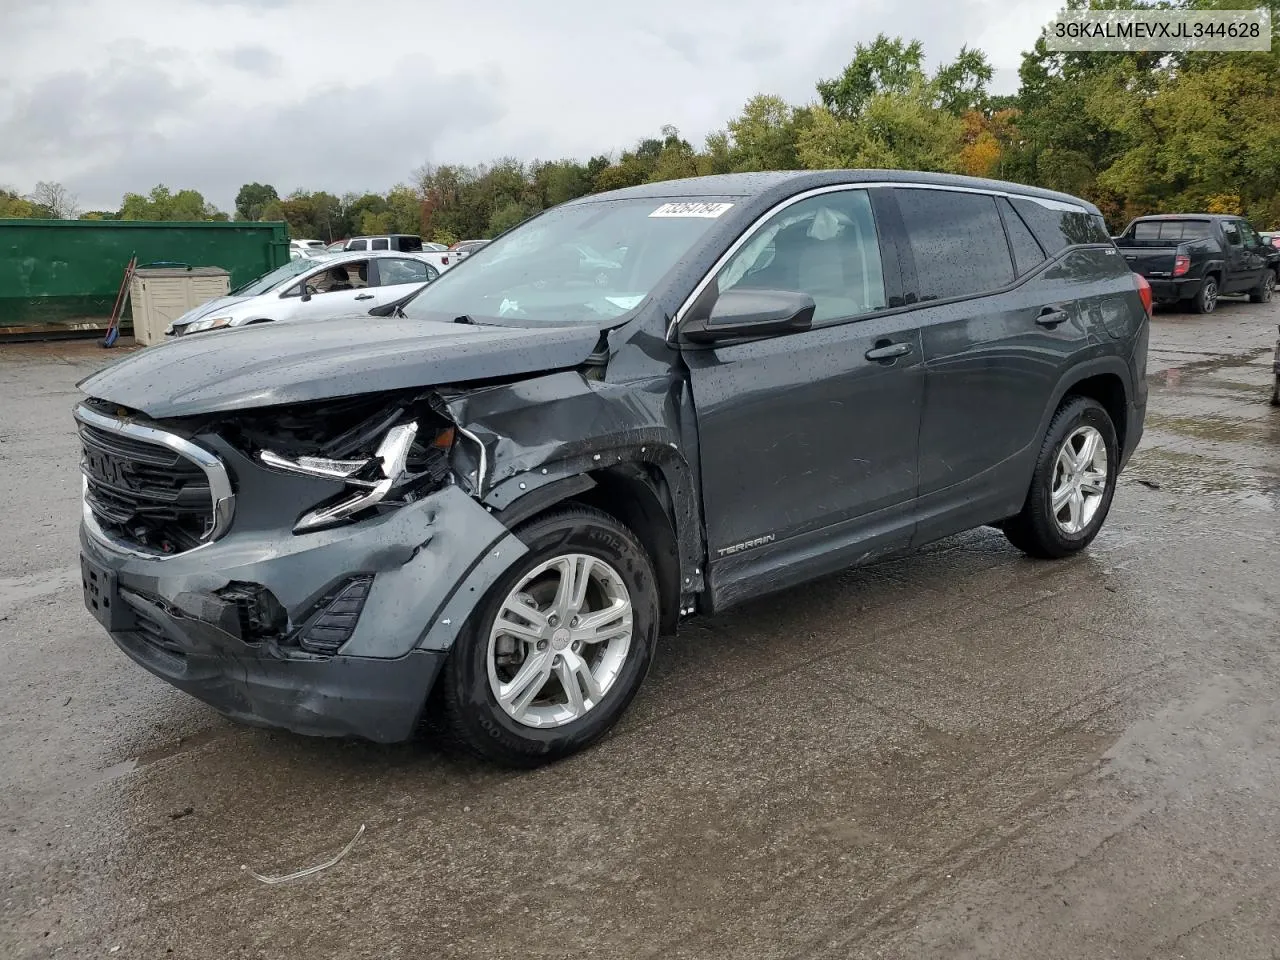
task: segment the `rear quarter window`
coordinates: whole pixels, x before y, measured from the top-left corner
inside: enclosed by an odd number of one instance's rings
[[[1072,245],[1104,243],[1112,243],[1102,217],[1082,211],[1057,209],[1046,206],[1024,197],[1013,197],[1010,202],[1029,227],[1045,251],[1051,256]]]
[[[1046,255],[1031,231],[1006,198],[999,198],[998,202],[1014,256],[1016,271],[1019,276],[1026,274],[1045,261]]]

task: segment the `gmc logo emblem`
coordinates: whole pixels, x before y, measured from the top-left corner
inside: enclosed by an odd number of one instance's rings
[[[86,450],[82,463],[86,473],[92,478],[112,487],[127,489],[132,489],[131,479],[126,464],[103,452]]]

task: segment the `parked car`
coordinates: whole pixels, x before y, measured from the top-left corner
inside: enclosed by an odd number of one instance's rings
[[[1144,216],[1131,222],[1116,243],[1131,269],[1149,279],[1157,303],[1187,303],[1202,314],[1215,310],[1220,294],[1247,294],[1252,302],[1265,302],[1271,300],[1280,266],[1280,250],[1264,242],[1245,220],[1235,216],[1202,214]]]
[[[435,249],[439,244],[424,244],[420,237],[414,235],[397,234],[382,236],[365,236],[348,239],[345,246],[346,251],[381,250],[394,250],[424,254],[440,273],[457,264],[458,257],[450,254],[446,248],[443,252]]]
[[[1273,370],[1274,376],[1273,393],[1271,399],[1271,404],[1275,406],[1280,406],[1280,339],[1278,339],[1273,359]]]
[[[166,335],[179,336],[273,321],[312,320],[363,313],[382,304],[402,298],[417,286],[437,279],[440,271],[428,260],[429,254],[372,253],[318,254],[297,259],[232,292],[229,296],[216,298],[182,315],[167,328]]]
[[[310,257],[325,251],[325,246],[323,242],[319,240],[303,239],[290,240],[290,252],[291,258],[296,259],[299,257]]]
[[[1280,250],[1280,232],[1268,231],[1260,231],[1259,236],[1264,242]]]
[[[386,318],[317,321],[300,337],[283,325],[255,326],[223,339],[186,338],[135,354],[87,378],[76,413],[84,452],[83,568],[87,606],[137,663],[232,717],[306,733],[404,740],[428,710],[441,730],[482,757],[522,767],[562,757],[597,740],[618,720],[645,678],[658,638],[691,613],[714,614],[745,600],[984,524],[999,524],[1013,545],[1036,557],[1061,558],[1085,549],[1105,522],[1120,472],[1143,434],[1151,287],[1125,267],[1094,205],[1066,195],[995,181],[899,171],[822,171],[732,175],[657,183],[576,200],[538,215],[497,240],[466,269],[446,273]],[[578,245],[628,251],[603,289],[584,268]]]
[[[324,248],[325,252],[333,253],[342,252],[346,249],[347,240],[343,239],[330,243]]]
[[[476,240],[462,241],[454,244],[450,249],[456,254],[459,259],[464,259],[483,247],[491,241],[482,239]]]

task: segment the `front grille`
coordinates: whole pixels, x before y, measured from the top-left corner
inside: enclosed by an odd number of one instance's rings
[[[219,532],[218,490],[213,489],[219,478],[230,492],[220,465],[212,472],[208,465],[217,463],[216,458],[184,440],[157,430],[96,414],[83,408],[76,412],[82,448],[82,469],[85,479],[85,507],[102,533],[111,540],[158,556],[175,555],[198,546]],[[184,448],[207,462],[203,465],[182,452]],[[174,446],[165,445],[166,437],[174,441]]]

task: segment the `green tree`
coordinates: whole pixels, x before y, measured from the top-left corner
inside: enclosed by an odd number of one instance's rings
[[[422,200],[414,188],[400,183],[387,193],[387,221],[390,226],[386,232],[403,233],[417,235],[422,232]]]
[[[263,218],[264,212],[269,202],[279,200],[279,196],[274,186],[255,182],[242,185],[238,192],[235,201],[235,211],[237,219],[248,221],[257,221]]]
[[[779,96],[759,94],[747,101],[740,116],[729,122],[727,129],[731,144],[730,159],[732,170],[744,171],[786,170],[799,168],[798,135],[803,125],[799,118],[807,120],[810,116],[808,109],[798,110],[788,104]],[[713,150],[719,146],[708,139],[708,149]]]
[[[0,218],[30,219],[36,216],[35,208],[30,202],[12,190],[0,188]]]
[[[153,188],[147,196],[131,193],[126,193],[117,218],[123,220],[163,221],[200,221],[226,218],[225,214],[220,213],[213,205],[208,203],[200,192],[192,189],[186,189],[173,193],[162,183]]]

